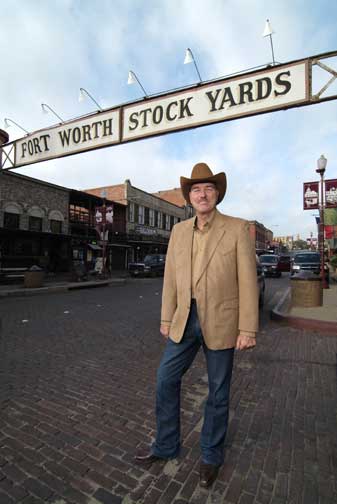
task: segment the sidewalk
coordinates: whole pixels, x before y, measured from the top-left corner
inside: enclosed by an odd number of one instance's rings
[[[112,274],[103,279],[95,278],[83,281],[72,281],[69,273],[62,273],[46,276],[42,287],[36,288],[26,288],[23,282],[14,284],[0,284],[0,297],[12,297],[31,296],[41,294],[57,292],[62,292],[70,290],[101,287],[115,284],[119,285],[125,282],[128,277],[128,272],[125,270],[120,270],[110,273]]]
[[[317,330],[337,334],[337,283],[331,282],[329,288],[323,290],[323,306],[306,308],[296,307],[291,307],[291,287],[288,287],[284,292],[279,302],[271,311],[271,318],[274,320],[283,321],[293,327],[311,330]]]

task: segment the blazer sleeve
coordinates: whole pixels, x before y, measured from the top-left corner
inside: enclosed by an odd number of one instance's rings
[[[177,295],[176,272],[174,249],[175,247],[175,226],[174,226],[171,233],[166,257],[164,277],[162,296],[161,321],[162,325],[170,326],[172,321],[173,316],[176,310],[177,304]]]
[[[256,263],[256,257],[254,245],[249,234],[249,224],[245,220],[240,227],[237,246],[237,264],[239,295],[239,319],[238,330],[244,332],[258,332],[258,320],[259,316],[258,305],[258,289]]]

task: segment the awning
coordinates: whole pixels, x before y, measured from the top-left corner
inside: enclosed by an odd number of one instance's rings
[[[93,250],[102,250],[102,247],[98,245],[94,244],[88,244],[89,247]]]

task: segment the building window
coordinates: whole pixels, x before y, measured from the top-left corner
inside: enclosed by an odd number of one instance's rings
[[[38,217],[30,216],[29,219],[29,230],[34,231],[42,231],[42,218]]]
[[[133,202],[130,202],[129,207],[129,222],[134,222],[135,214],[135,206]]]
[[[175,222],[175,220],[174,216],[171,216],[170,219],[170,229],[171,231]]]
[[[62,221],[54,220],[50,220],[50,230],[52,233],[59,234],[62,232]]]
[[[145,225],[149,225],[150,221],[149,223],[149,208],[145,207],[144,210],[144,223]]]
[[[167,215],[166,218],[166,230],[169,231],[170,229],[170,220],[171,220],[169,215]]]
[[[134,204],[134,222],[137,223],[138,223],[139,209],[139,208],[138,204]]]
[[[157,227],[160,229],[162,229],[163,225],[163,216],[162,212],[158,212],[158,222]]]
[[[150,209],[149,216],[149,220],[150,226],[154,227],[155,225],[155,211],[152,209]]]
[[[153,226],[157,228],[158,226],[159,228],[158,223],[158,211],[154,211],[154,222]]]
[[[138,220],[138,224],[144,224],[144,207],[140,205],[139,204]]]
[[[4,227],[10,229],[19,229],[20,219],[20,215],[15,213],[5,212],[4,215]]]

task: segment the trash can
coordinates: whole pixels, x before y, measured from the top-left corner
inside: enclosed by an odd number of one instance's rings
[[[291,277],[291,307],[313,307],[322,306],[323,302],[323,291],[321,277],[309,271],[302,271],[296,276]]]
[[[24,286],[27,288],[37,288],[42,286],[44,281],[45,273],[43,269],[38,266],[34,265],[29,270],[25,272],[24,277]]]

